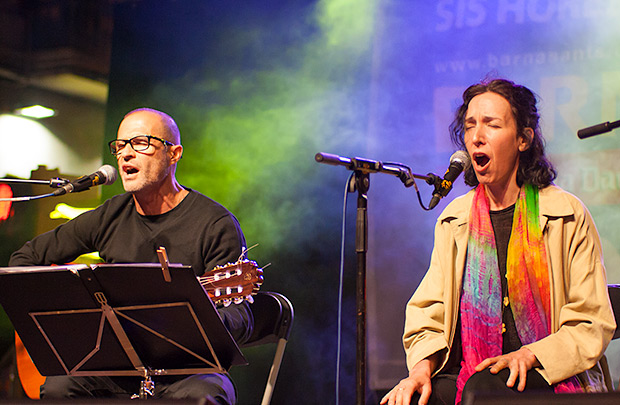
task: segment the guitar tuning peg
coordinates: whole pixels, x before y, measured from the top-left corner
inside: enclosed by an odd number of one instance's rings
[[[250,304],[254,303],[254,299],[252,295],[250,295],[246,297],[246,299]]]
[[[235,304],[240,304],[244,301],[244,297],[235,297],[234,296],[233,301]]]
[[[224,299],[220,301],[223,305],[224,307],[228,307],[230,306],[232,302],[231,299]]]

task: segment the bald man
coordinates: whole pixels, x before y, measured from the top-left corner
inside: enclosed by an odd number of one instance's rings
[[[175,176],[176,166],[183,154],[179,130],[176,123],[168,114],[149,108],[141,108],[129,112],[121,122],[116,139],[109,143],[110,151],[116,158],[125,193],[111,198],[94,210],[85,213],[47,233],[35,237],[11,256],[9,266],[27,266],[61,264],[70,262],[82,254],[97,251],[106,263],[133,263],[158,262],[157,247],[165,246],[171,262],[191,265],[197,277],[219,265],[236,262],[247,245],[237,219],[220,204],[197,192],[179,184]],[[170,399],[196,399],[215,404],[234,404],[236,400],[235,388],[228,374],[201,374],[190,376],[176,376],[154,377],[155,397]],[[41,397],[47,399],[91,397],[128,398],[139,391],[141,377],[81,377],[49,376],[41,389]],[[251,335],[253,318],[248,305],[244,303],[218,309],[225,324],[237,342],[242,343]]]

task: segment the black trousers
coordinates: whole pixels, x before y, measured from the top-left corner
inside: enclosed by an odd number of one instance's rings
[[[497,374],[491,374],[488,368],[471,376],[464,387],[462,398],[462,403],[466,404],[468,400],[473,399],[472,395],[479,393],[491,393],[495,395],[518,395],[519,391],[516,389],[517,383],[513,389],[506,386],[506,382],[509,377],[510,372],[507,368],[502,370]],[[457,376],[450,374],[440,374],[431,379],[432,387],[432,392],[429,401],[429,405],[454,405],[456,397],[456,382]],[[548,392],[553,393],[553,389],[539,373],[533,369],[528,371],[525,392]],[[416,405],[420,395],[416,393],[413,397],[411,403]]]
[[[168,399],[173,400],[188,399],[200,401],[200,403],[209,405],[216,404],[231,405],[236,403],[236,389],[228,374],[215,374],[201,374],[189,376],[170,376],[152,377],[155,384],[154,398]],[[47,378],[41,389],[41,399],[93,398],[105,398],[128,399],[134,394],[139,394],[141,378],[137,377],[83,377],[53,376]]]

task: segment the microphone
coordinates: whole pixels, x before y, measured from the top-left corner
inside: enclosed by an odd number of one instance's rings
[[[88,189],[93,186],[100,185],[109,185],[115,182],[118,176],[118,173],[116,169],[110,165],[104,165],[95,172],[89,175],[82,176],[75,180],[70,182],[54,191],[53,195],[56,196],[74,192],[80,192]]]
[[[620,121],[613,122],[606,122],[585,128],[579,130],[577,133],[579,139],[584,139],[593,136],[609,132],[616,128],[620,127]]]
[[[471,161],[467,152],[460,150],[451,155],[450,164],[446,172],[442,181],[436,183],[434,193],[429,205],[429,210],[434,208],[439,203],[440,199],[446,196],[452,188],[453,182],[462,172],[470,167]]]

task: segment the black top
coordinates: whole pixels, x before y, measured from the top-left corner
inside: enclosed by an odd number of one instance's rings
[[[126,193],[110,198],[97,208],[87,212],[28,242],[11,256],[8,266],[31,266],[69,263],[84,253],[97,252],[106,263],[158,263],[157,249],[163,245],[166,249],[170,262],[191,265],[196,275],[200,275],[218,265],[236,262],[246,245],[239,223],[229,211],[217,202],[195,191],[188,189],[189,193],[180,204],[167,213],[153,216],[142,216],[136,210],[132,194]],[[246,303],[219,309],[224,322],[235,339],[241,343],[251,334],[253,319]]]
[[[518,350],[522,345],[518,335],[513,315],[509,301],[506,297],[509,297],[507,284],[506,273],[507,251],[511,234],[515,205],[498,211],[490,211],[490,216],[495,236],[502,289],[502,320],[505,331],[503,334],[503,340],[502,353],[507,353]],[[508,303],[507,307],[504,303]]]

